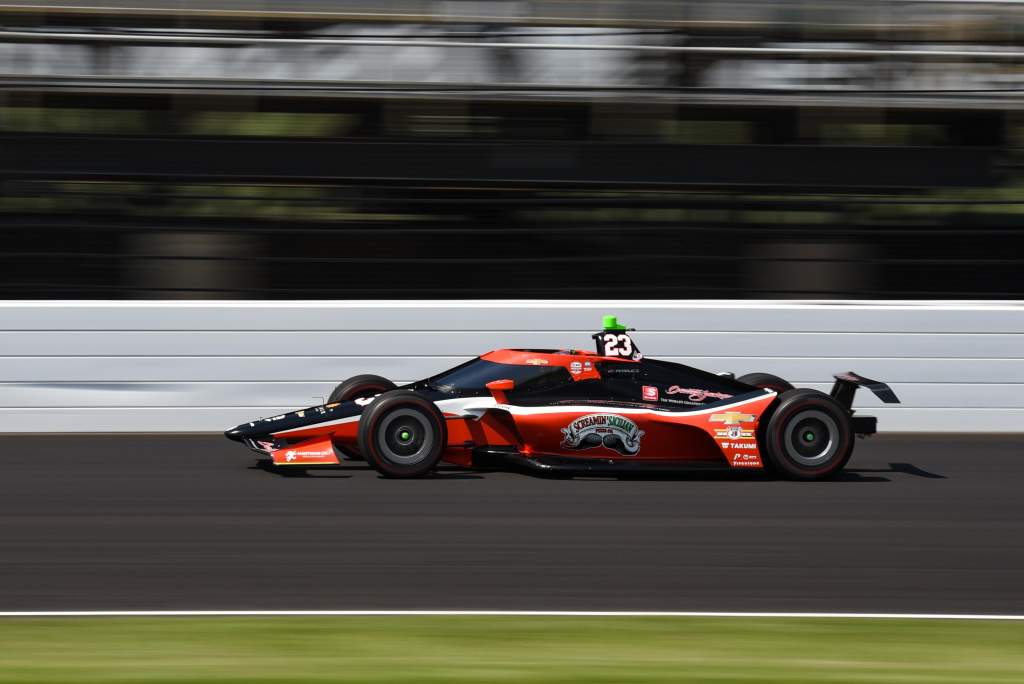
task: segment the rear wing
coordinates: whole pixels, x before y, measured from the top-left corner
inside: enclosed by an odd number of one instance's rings
[[[858,387],[864,387],[870,390],[885,404],[900,403],[898,398],[890,387],[885,383],[865,378],[851,371],[834,375],[835,382],[830,393],[833,398],[853,414],[852,405],[854,396]],[[854,433],[860,435],[874,434],[877,430],[877,419],[872,416],[852,416],[852,421]]]
[[[863,377],[851,371],[834,375],[835,381],[830,395],[847,409],[851,408],[856,389],[861,386],[870,390],[885,403],[900,403],[896,395],[887,384]]]

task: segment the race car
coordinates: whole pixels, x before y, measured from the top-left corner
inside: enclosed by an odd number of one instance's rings
[[[417,477],[430,474],[442,462],[473,468],[522,468],[555,473],[618,473],[641,470],[720,469],[765,469],[789,478],[807,480],[829,477],[844,468],[853,451],[854,437],[876,433],[875,417],[855,415],[851,407],[857,387],[866,387],[885,403],[899,403],[890,387],[850,372],[837,375],[830,395],[813,389],[796,389],[783,379],[763,372],[738,377],[642,356],[629,330],[613,316],[605,316],[601,331],[593,335],[597,350],[504,349],[488,352],[442,373],[401,387],[378,375],[359,375],[338,384],[325,404],[245,423],[224,432],[226,436],[271,459],[274,466],[322,466],[362,459],[386,477]]]

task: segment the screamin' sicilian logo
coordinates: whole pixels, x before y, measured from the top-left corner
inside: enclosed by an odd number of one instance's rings
[[[645,433],[632,421],[619,415],[611,414],[589,414],[575,420],[562,430],[563,436],[561,447],[565,449],[581,450],[603,446],[624,455],[635,455],[640,451],[641,440]]]

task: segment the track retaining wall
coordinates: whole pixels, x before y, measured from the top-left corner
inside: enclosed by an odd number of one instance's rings
[[[878,416],[880,431],[1024,432],[1024,302],[583,301],[102,302],[0,302],[0,432],[215,432],[246,420],[320,402],[338,381],[358,373],[375,372],[401,383],[434,374],[482,352],[501,347],[593,347],[590,334],[599,327],[602,314],[613,313],[634,328],[638,346],[647,355],[718,371],[777,373],[797,385],[828,389],[832,373],[849,370],[890,383],[904,404],[885,407],[868,392],[860,392],[855,406]]]

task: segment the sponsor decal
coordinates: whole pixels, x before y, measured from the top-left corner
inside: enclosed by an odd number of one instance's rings
[[[296,412],[296,415],[301,418],[305,416],[305,410],[301,410]]]
[[[657,387],[653,386],[642,386],[642,397],[644,401],[658,401],[659,397],[659,391]]]
[[[371,403],[378,395],[375,395],[371,397],[360,397],[353,399],[354,403],[360,406],[364,407]]]
[[[729,425],[733,425],[748,422],[752,422],[756,419],[756,415],[735,411],[712,414],[709,419],[712,422],[720,422]]]
[[[548,365],[549,361],[547,359],[539,358],[530,358],[525,361],[526,364],[531,365]]]
[[[582,373],[583,369],[583,364],[578,361],[573,361],[570,365],[569,369],[572,374],[576,375]]]
[[[713,392],[704,389],[690,388],[682,388],[677,385],[673,385],[665,391],[667,395],[679,394],[687,394],[690,401],[698,402],[702,402],[708,399],[715,399],[715,400],[731,398],[734,395],[718,392]]]
[[[731,465],[734,467],[761,467],[760,457],[755,454],[743,453],[737,453],[732,455]]]
[[[588,371],[592,370],[593,366],[592,362],[588,361],[584,361],[584,367],[586,371]]]
[[[722,442],[720,446],[724,449],[757,450],[757,444],[754,442]]]
[[[714,432],[717,438],[726,438],[734,440],[739,439],[751,439],[754,435],[753,431],[744,429],[739,425],[731,425],[724,429],[718,429]]]
[[[561,429],[563,436],[561,447],[565,449],[581,450],[603,446],[624,455],[636,455],[641,447],[641,440],[645,433],[631,419],[615,414],[589,414],[573,420],[567,427]]]
[[[328,409],[332,409],[340,405],[340,402],[334,402],[336,403],[331,403],[326,405],[327,410]]]
[[[290,463],[300,459],[322,459],[327,458],[333,455],[333,450],[329,448],[319,450],[297,449],[290,449],[285,452],[285,461]]]

